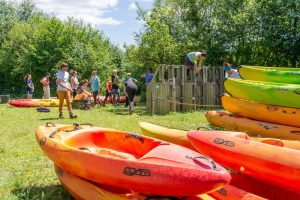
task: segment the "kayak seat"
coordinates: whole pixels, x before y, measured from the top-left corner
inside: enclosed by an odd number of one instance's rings
[[[91,153],[104,155],[107,156],[114,157],[122,159],[134,160],[138,160],[131,154],[114,150],[106,148],[96,147],[80,147],[77,149],[83,150],[81,151],[86,151]]]

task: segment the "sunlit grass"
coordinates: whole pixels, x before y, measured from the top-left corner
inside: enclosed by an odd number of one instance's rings
[[[38,113],[35,108],[17,108],[6,105],[0,105],[0,195],[1,199],[48,199],[55,200],[70,199],[69,195],[63,188],[58,181],[54,173],[53,164],[42,152],[36,142],[34,134],[37,127],[43,125],[49,121],[56,123],[66,124],[75,122],[80,123],[91,123],[97,126],[129,131],[139,133],[141,132],[137,122],[146,121],[166,126],[183,129],[194,129],[200,126],[208,126],[202,111],[190,113],[171,113],[167,115],[161,115],[151,116],[147,114],[143,106],[137,107],[136,111],[133,115],[129,115],[126,109],[122,107],[115,109],[110,106],[103,108],[93,109],[88,111],[78,110],[74,111],[79,117],[75,120],[68,119],[67,111],[65,110],[65,119],[57,120],[58,114],[57,108],[51,108],[51,113]]]

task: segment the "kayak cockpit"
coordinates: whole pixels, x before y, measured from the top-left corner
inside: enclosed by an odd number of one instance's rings
[[[136,134],[124,132],[120,132],[113,130],[95,130],[87,132],[81,132],[77,134],[72,135],[61,142],[65,145],[84,151],[91,153],[123,159],[138,159],[142,157],[150,151],[155,148],[162,144],[163,142],[144,137]]]

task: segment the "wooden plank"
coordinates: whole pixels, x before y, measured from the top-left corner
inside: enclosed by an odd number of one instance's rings
[[[191,111],[189,110],[193,109],[193,83],[189,82],[185,84],[183,88],[184,88],[183,93],[183,103],[186,104],[191,104],[189,105],[183,105],[182,111],[186,112],[187,111]]]
[[[215,105],[215,100],[216,96],[215,91],[215,83],[210,82],[209,84],[209,82],[204,84],[204,105]]]
[[[172,111],[175,112],[176,112],[176,81],[175,76],[173,76],[172,91],[172,97],[173,103],[173,107]],[[174,68],[173,69],[174,71]]]

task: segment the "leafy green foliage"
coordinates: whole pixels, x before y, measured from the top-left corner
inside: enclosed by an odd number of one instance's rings
[[[233,62],[236,65],[242,64],[275,66],[296,67],[300,67],[300,28],[299,24],[300,2],[296,0],[288,1],[278,0],[274,1],[264,0],[170,0],[156,0],[153,9],[147,11],[139,8],[138,14],[140,19],[145,21],[144,30],[136,36],[139,43],[136,52],[129,56],[137,55],[140,59],[141,65],[144,66],[151,64],[154,66],[158,63],[177,64],[179,63],[184,64],[184,57],[188,52],[203,49],[208,50],[206,65],[220,65],[225,61]],[[166,40],[164,48],[160,44],[161,40]],[[172,58],[167,55],[173,54]],[[150,58],[153,62],[148,62]]]
[[[97,70],[101,76],[100,78],[104,81],[111,73],[112,69],[117,68],[122,72],[123,53],[120,48],[114,45],[104,36],[102,32],[93,28],[88,24],[86,24],[82,21],[70,18],[64,22],[53,16],[48,16],[37,10],[30,0],[25,0],[17,4],[13,4],[6,1],[0,1],[0,17],[1,21],[0,28],[0,48],[0,84],[17,85],[20,89],[20,94],[24,85],[23,78],[27,73],[31,73],[37,90],[41,90],[42,87],[39,81],[47,71],[54,75],[59,70],[58,66],[63,62],[69,63],[70,68],[79,71],[79,78],[89,78],[92,70]],[[53,83],[55,79],[53,75],[52,80]],[[37,96],[41,96],[41,92],[39,92]]]

